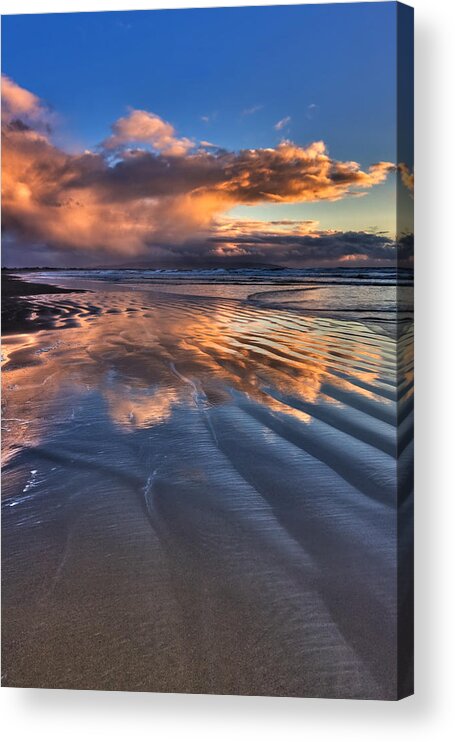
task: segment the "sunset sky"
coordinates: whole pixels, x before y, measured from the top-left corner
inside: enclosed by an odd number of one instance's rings
[[[243,261],[292,265],[380,265],[393,260],[396,224],[396,3],[355,4],[166,11],[14,16],[2,17],[3,264],[8,266],[161,265],[193,265]],[[400,188],[412,189],[412,175],[401,165]]]

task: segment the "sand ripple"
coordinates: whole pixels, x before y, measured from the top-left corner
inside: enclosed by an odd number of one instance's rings
[[[34,297],[38,332],[7,337],[4,345],[3,612],[5,685],[341,697],[394,698],[397,686],[397,547],[407,550],[409,534],[396,532],[401,517],[409,513],[412,464],[412,336],[403,325],[398,354],[390,327],[327,316],[305,316],[293,307],[274,309],[246,298],[180,295],[177,289],[157,292],[143,287],[112,290],[106,286],[91,293]],[[397,470],[404,495],[397,504]]]

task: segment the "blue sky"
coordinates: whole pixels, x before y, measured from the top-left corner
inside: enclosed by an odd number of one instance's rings
[[[287,116],[293,117],[286,133],[301,144],[319,137],[330,143],[330,151],[335,157],[363,162],[394,158],[395,91],[392,86],[395,64],[394,3],[356,3],[346,4],[190,10],[9,16],[3,18],[3,72],[51,103],[65,117],[69,133],[89,146],[104,138],[107,126],[129,106],[155,111],[187,135],[203,138],[208,135],[227,148],[271,146],[280,138],[272,125]],[[243,111],[262,105],[254,114],[241,116]],[[200,116],[211,116],[210,124],[202,123]]]
[[[172,124],[178,135],[199,141],[206,140],[228,150],[276,147],[284,137],[301,146],[323,139],[332,159],[359,162],[363,170],[377,161],[396,162],[396,102],[395,69],[396,63],[395,2],[264,7],[7,16],[2,18],[3,72],[20,86],[32,91],[58,111],[59,125],[54,137],[56,144],[70,152],[94,148],[109,135],[110,125],[130,108],[151,111]],[[230,213],[260,219],[283,218],[318,220],[323,229],[394,229],[395,181],[391,178],[370,190],[361,198],[350,197],[334,202],[237,205]],[[277,130],[278,121],[286,122]]]

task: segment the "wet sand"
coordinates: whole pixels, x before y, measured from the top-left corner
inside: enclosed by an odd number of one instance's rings
[[[397,465],[405,492],[409,492],[412,468],[412,355],[410,335],[402,334],[399,384],[395,338],[365,323],[271,308],[233,297],[196,296],[171,288],[103,286],[89,292],[33,296],[35,318],[48,317],[48,325],[8,335],[3,343],[3,685],[57,687],[179,692],[395,699],[411,681],[407,677],[400,688],[397,661]],[[398,505],[404,523],[412,501],[406,496]],[[400,545],[406,552],[411,536],[404,534]]]
[[[28,280],[23,280],[12,273],[2,269],[1,281],[2,307],[2,335],[11,334],[28,330],[32,331],[40,328],[51,327],[54,316],[58,314],[58,310],[52,312],[52,308],[48,305],[44,307],[38,301],[36,305],[31,297],[44,294],[75,293],[74,288],[73,290],[44,283],[34,283]]]

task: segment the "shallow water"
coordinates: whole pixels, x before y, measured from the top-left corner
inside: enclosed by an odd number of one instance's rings
[[[412,426],[411,338],[402,330],[400,386],[396,386],[397,353],[389,316],[375,323],[310,311],[276,305],[276,287],[260,282],[209,284],[177,282],[158,285],[86,281],[74,276],[69,280],[91,288],[90,293],[41,296],[33,300],[49,324],[36,332],[6,337],[3,346],[3,609],[4,685],[367,698],[396,697],[397,587],[397,450],[405,483],[410,478]]]

